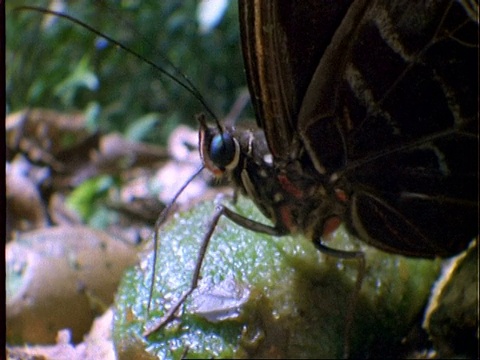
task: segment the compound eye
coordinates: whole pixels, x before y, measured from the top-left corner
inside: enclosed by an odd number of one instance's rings
[[[230,134],[226,133],[215,135],[212,139],[210,147],[209,154],[211,161],[220,169],[232,169],[237,165],[239,156],[239,147],[237,142]]]

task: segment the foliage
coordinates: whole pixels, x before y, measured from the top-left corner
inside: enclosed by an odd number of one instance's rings
[[[174,72],[165,59],[166,57],[192,81],[217,116],[226,114],[244,85],[243,65],[240,53],[236,5],[231,3],[220,24],[206,35],[200,32],[196,14],[198,2],[180,2],[172,0],[152,1],[120,1],[106,0],[98,1],[52,2],[31,0],[22,4],[9,2],[6,7],[7,19],[6,54],[7,74],[7,113],[30,107],[43,107],[69,112],[74,111],[87,112],[95,121],[95,125],[106,131],[126,131],[137,120],[147,116],[158,120],[151,122],[152,129],[146,134],[149,141],[165,140],[171,130],[180,123],[194,124],[194,115],[205,110],[190,93],[162,75],[152,67],[85,29],[69,21],[28,10],[14,10],[18,5],[39,6],[45,8],[60,3],[63,7],[61,11],[85,22],[129,47],[160,66]]]

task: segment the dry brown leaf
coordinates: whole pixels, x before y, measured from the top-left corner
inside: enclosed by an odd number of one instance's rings
[[[57,331],[64,328],[71,328],[73,341],[77,344],[89,329],[95,315],[103,312],[105,307],[112,303],[115,291],[125,268],[136,262],[136,250],[125,244],[121,239],[113,237],[101,231],[80,226],[70,227],[65,226],[38,230],[23,234],[16,240],[7,244],[6,251],[7,286],[7,341],[12,344],[28,342],[40,344],[54,343]]]
[[[61,359],[70,360],[81,360],[85,359],[98,360],[116,360],[111,334],[111,328],[113,316],[113,312],[110,308],[100,317],[95,320],[89,334],[85,338],[84,342],[77,345],[71,344],[70,331],[65,329],[58,332],[57,339],[57,343],[54,345],[23,347],[7,347],[7,353],[10,359],[36,359],[57,360]]]
[[[6,176],[6,212],[7,238],[11,238],[13,233],[19,231],[27,231],[37,229],[46,226],[48,222],[46,209],[37,186],[31,178],[17,171],[7,171]]]

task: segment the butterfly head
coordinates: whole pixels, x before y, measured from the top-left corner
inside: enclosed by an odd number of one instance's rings
[[[207,168],[217,177],[223,176],[225,172],[234,170],[238,166],[240,155],[240,146],[236,138],[229,132],[225,129],[219,126],[211,127],[207,125],[204,115],[199,115],[198,120],[200,124],[199,141],[200,153],[202,160]]]

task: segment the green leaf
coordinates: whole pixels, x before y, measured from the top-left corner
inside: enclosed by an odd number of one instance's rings
[[[151,113],[143,116],[133,121],[131,125],[129,125],[126,131],[125,137],[132,141],[142,141],[154,130],[160,119],[158,114]]]
[[[90,60],[88,56],[84,56],[77,65],[73,72],[63,81],[55,86],[54,94],[59,97],[66,106],[72,106],[77,92],[83,88],[91,90],[96,90],[100,84],[97,77],[90,69]]]
[[[67,205],[72,209],[78,212],[84,220],[90,219],[96,211],[96,204],[97,200],[104,197],[113,184],[113,178],[109,176],[99,176],[85,181],[79,186],[73,190],[67,200]]]
[[[84,111],[93,100],[98,104],[99,113],[96,117],[101,131],[112,131],[124,133],[134,120],[155,112],[161,118],[161,126],[157,126],[148,136],[148,141],[166,143],[167,131],[181,124],[196,125],[195,115],[206,110],[192,94],[144,62],[68,20],[44,15],[34,11],[15,11],[18,2],[6,2],[7,23],[6,42],[6,97],[7,109],[13,112],[29,107],[38,107],[54,109],[64,112]],[[238,7],[233,3],[228,7],[220,24],[208,34],[201,35],[196,18],[197,3],[173,0],[112,2],[108,1],[83,1],[63,2],[64,12],[90,25],[94,28],[112,37],[182,80],[181,75],[169,65],[169,60],[191,81],[218,117],[229,112],[239,93],[246,85],[239,44]],[[35,1],[37,6],[49,7],[49,1]],[[49,25],[45,26],[45,19],[49,19]],[[85,60],[90,59],[88,67]]]

